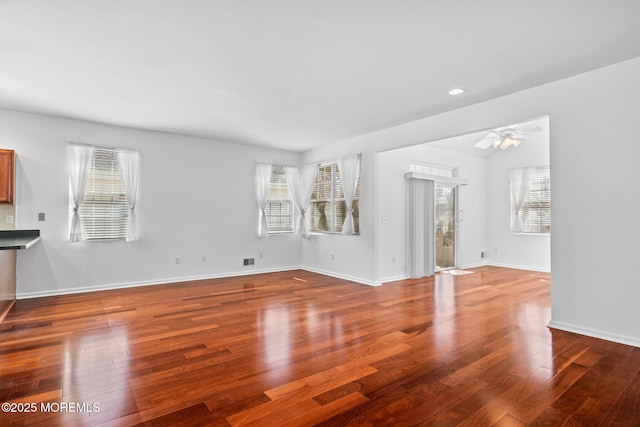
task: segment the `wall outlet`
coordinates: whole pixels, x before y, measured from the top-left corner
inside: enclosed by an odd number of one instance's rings
[[[331,260],[333,261],[335,258],[334,254],[331,254]]]
[[[201,262],[205,263],[207,260],[206,256],[204,254],[201,258]]]
[[[13,224],[14,220],[14,217],[11,215],[7,215],[5,219],[5,223],[8,224]]]
[[[246,266],[255,265],[255,258],[247,258],[243,260],[243,265]]]
[[[45,221],[45,213],[38,213],[38,221]]]
[[[485,258],[486,256],[486,252],[482,251],[480,256],[482,257],[480,258]]]
[[[175,259],[175,264],[180,264],[180,259],[181,258],[177,257]]]

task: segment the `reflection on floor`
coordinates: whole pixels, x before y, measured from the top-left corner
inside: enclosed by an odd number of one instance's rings
[[[476,274],[456,275],[449,273],[370,286],[300,270],[19,300],[0,326],[0,401],[4,403],[0,426],[278,426],[575,426],[640,426],[640,349],[548,328],[550,316],[550,274],[481,265],[472,269]]]
[[[452,269],[448,270],[444,270],[439,272],[440,273],[455,275],[463,275],[472,274],[475,272],[471,271],[458,269]]]

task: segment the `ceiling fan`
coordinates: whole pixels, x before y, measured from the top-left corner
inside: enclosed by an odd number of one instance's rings
[[[512,125],[510,126],[502,127],[491,130],[486,136],[477,142],[474,146],[481,149],[486,149],[490,147],[499,148],[505,150],[512,147],[518,147],[522,141],[531,135],[542,131],[544,129],[539,126],[534,126]]]

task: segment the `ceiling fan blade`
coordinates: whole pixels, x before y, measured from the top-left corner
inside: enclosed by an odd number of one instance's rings
[[[475,147],[482,149],[486,149],[492,145],[493,141],[497,139],[497,136],[492,132],[485,137],[477,142],[474,146]]]
[[[521,134],[528,134],[540,132],[544,129],[543,128],[539,126],[532,126],[534,127],[529,127],[525,128],[515,127],[517,132]]]

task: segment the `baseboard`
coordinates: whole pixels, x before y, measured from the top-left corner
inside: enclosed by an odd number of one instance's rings
[[[410,275],[403,275],[391,276],[383,278],[378,281],[373,281],[354,276],[346,275],[306,266],[291,266],[285,267],[266,269],[246,270],[205,275],[167,278],[148,281],[128,282],[109,284],[94,286],[60,289],[32,292],[18,292],[16,296],[18,300],[25,299],[72,294],[129,288],[133,287],[175,283],[202,280],[224,278],[287,271],[300,269],[328,276],[346,280],[370,286],[379,286],[385,283],[408,279]],[[540,271],[527,267],[497,264],[489,264],[487,265],[535,271]],[[478,264],[459,267],[465,269],[483,266],[486,264]]]
[[[25,292],[17,293],[16,297],[18,300],[25,299],[83,293],[146,286],[185,282],[201,280],[224,278],[270,273],[303,269],[299,266],[286,267],[267,269],[245,270],[233,272],[194,276],[180,277],[152,280],[153,281],[127,282],[94,286],[73,288],[60,289],[34,292]]]
[[[333,272],[314,268],[305,266],[302,266],[301,269],[311,272],[337,278],[354,282],[366,285],[373,286],[379,286],[381,283],[376,282],[364,279],[358,277],[340,274]]]
[[[632,346],[636,347],[640,347],[640,338],[621,335],[599,330],[593,329],[558,321],[551,320],[548,324],[549,328],[555,329],[587,336]]]
[[[497,263],[489,262],[485,265],[491,266],[508,268],[524,270],[531,271],[549,273],[551,273],[551,269],[545,268],[541,268],[529,266],[516,265],[503,263]]]
[[[402,274],[404,275],[389,276],[384,278],[379,279],[379,284],[383,284],[396,281],[405,280],[410,278],[410,275],[406,274]]]
[[[383,284],[391,282],[410,279],[410,274],[403,274],[401,275],[390,276],[379,279],[379,284]],[[470,269],[486,266],[486,263],[477,263],[475,264],[471,264],[463,265],[456,268],[465,270]]]
[[[482,267],[489,265],[490,264],[484,263],[474,263],[476,264],[472,264],[462,265],[457,267],[458,269],[465,270]]]

